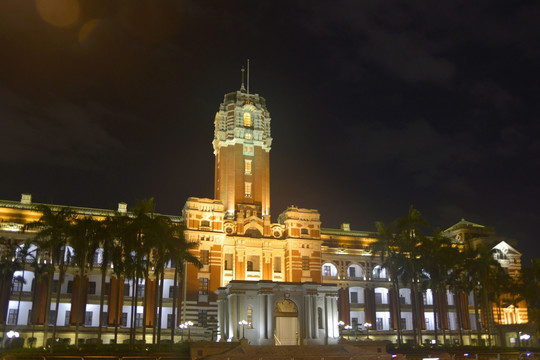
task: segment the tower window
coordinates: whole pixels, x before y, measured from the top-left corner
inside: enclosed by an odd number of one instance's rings
[[[252,195],[252,183],[250,182],[245,182],[245,197],[246,197],[250,198]]]
[[[243,116],[243,123],[244,127],[251,127],[252,125],[252,121],[251,114],[249,112],[245,112]]]
[[[209,263],[209,250],[201,250],[200,253],[200,260],[203,265],[208,265]]]
[[[310,260],[309,256],[302,256],[302,270],[310,270]]]
[[[199,278],[199,295],[208,295],[208,278]]]
[[[245,160],[245,174],[251,175],[252,173],[252,160]]]

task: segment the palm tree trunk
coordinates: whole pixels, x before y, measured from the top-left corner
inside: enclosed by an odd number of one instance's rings
[[[100,304],[99,311],[100,317],[99,315],[98,334],[98,344],[101,344],[102,330],[102,326],[104,314],[103,310],[104,308],[105,289],[106,277],[107,268],[106,265],[102,265],[101,278],[101,285]],[[109,285],[109,295],[111,291],[110,286]],[[108,308],[108,312],[112,310]],[[104,259],[101,260],[104,262]]]
[[[463,336],[462,332],[463,314],[461,304],[461,298],[460,296],[461,292],[457,291],[453,292],[454,298],[454,302],[456,305],[456,309],[457,325],[459,337],[459,345],[463,347]]]
[[[118,317],[120,309],[119,304],[120,298],[121,280],[123,283],[123,280],[120,275],[121,274],[116,274],[117,276],[117,285],[116,298],[115,307],[114,320],[113,322],[115,327],[114,336],[114,340],[115,344],[118,344],[118,330],[120,323],[119,325]]]
[[[158,350],[159,350],[161,339],[161,331],[162,325],[161,327],[162,320],[163,302],[164,280],[164,268],[162,268],[161,273],[161,277],[159,287],[159,295],[158,293],[159,301],[159,316],[157,320],[157,342]]]
[[[51,265],[47,267],[49,268],[47,275],[47,280],[48,284],[47,288],[47,292],[45,308],[45,312],[43,328],[43,347],[47,347],[47,340],[49,327],[50,309],[52,298],[52,290],[54,274],[54,267],[51,263]],[[51,272],[52,269],[52,274]]]
[[[440,307],[440,300],[439,291],[437,290],[436,289],[434,294],[432,290],[432,295],[434,295],[433,307],[434,325],[434,337],[437,343],[438,343],[438,319],[437,312],[439,311]]]
[[[178,287],[177,285],[178,279],[177,261],[175,260],[174,274],[173,285],[173,290],[172,311],[172,318],[171,339],[171,343],[174,344],[175,337],[176,323],[176,306]]]
[[[57,288],[55,311],[53,329],[52,340],[54,345],[56,339],[57,323],[59,312],[59,308],[61,291],[61,287],[63,283],[64,278],[66,269],[65,268],[65,259],[67,248],[65,245],[61,257],[59,271],[59,278]]]

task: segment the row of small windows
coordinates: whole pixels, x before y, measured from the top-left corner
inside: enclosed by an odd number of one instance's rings
[[[365,274],[364,270],[358,265],[354,264],[347,267],[347,273],[348,277],[353,278],[364,278]],[[334,264],[330,263],[325,263],[322,267],[322,275],[329,277],[336,277],[338,273],[337,268]],[[374,266],[372,273],[372,278],[377,279],[387,279],[387,273],[385,268],[381,266]]]
[[[23,291],[24,281],[22,278],[17,277],[12,280],[12,292],[18,292]],[[94,281],[88,281],[87,294],[89,295],[97,295],[97,283]],[[132,291],[131,284],[125,282],[123,289],[123,295],[128,297],[133,295]],[[136,297],[143,297],[145,290],[145,284],[139,284],[136,291]],[[67,286],[65,292],[67,294],[73,293],[74,280],[67,280]],[[59,280],[53,280],[52,292],[55,293],[58,291]],[[105,282],[104,292],[105,296],[110,294],[110,282]],[[173,298],[174,294],[175,286],[169,286],[168,297]],[[36,278],[32,279],[30,291],[35,291],[35,279]]]
[[[6,325],[17,325],[19,322],[19,309],[9,309]],[[204,327],[208,326],[208,310],[204,310],[200,309],[198,312],[198,326]],[[85,311],[84,320],[81,324],[87,327],[98,326],[93,324],[94,316],[94,311]],[[134,324],[136,328],[142,328],[143,322],[143,313],[136,313]],[[128,312],[123,312],[121,317],[120,326],[123,327],[128,327]],[[71,310],[65,311],[64,326],[71,326]],[[167,329],[172,329],[173,325],[173,314],[167,314]],[[54,320],[56,316],[56,310],[50,310],[49,325],[54,325]],[[107,326],[107,312],[103,312],[101,318],[102,326]],[[31,324],[32,310],[28,310],[27,324]]]

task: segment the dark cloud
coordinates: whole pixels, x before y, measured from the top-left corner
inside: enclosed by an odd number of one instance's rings
[[[84,108],[66,100],[51,99],[45,103],[34,103],[3,87],[0,90],[0,107],[2,111],[2,123],[6,131],[0,132],[0,163],[9,164],[27,164],[38,163],[67,165],[77,167],[86,167],[91,159],[96,157],[122,148],[121,142],[103,128],[99,122],[103,119],[103,115],[88,106]]]

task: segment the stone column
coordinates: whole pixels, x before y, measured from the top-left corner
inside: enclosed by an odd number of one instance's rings
[[[274,335],[274,316],[273,309],[274,295],[272,294],[268,294],[266,295],[267,303],[267,331],[269,339],[272,339],[271,343],[273,343]]]
[[[227,329],[227,325],[225,322],[225,312],[226,301],[223,297],[223,295],[221,292],[217,295],[219,296],[217,303],[218,303],[218,323],[220,334],[220,342],[225,342],[227,337],[226,331]]]
[[[237,295],[235,294],[230,294],[228,297],[228,312],[229,316],[228,327],[228,338],[235,340],[237,339],[236,335],[237,323],[238,322],[237,318]]]

